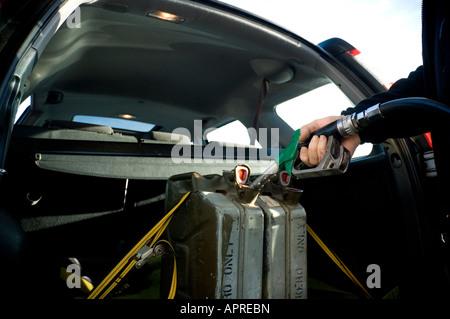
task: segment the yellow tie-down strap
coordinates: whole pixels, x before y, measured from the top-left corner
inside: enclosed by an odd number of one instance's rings
[[[120,282],[135,265],[138,261],[136,257],[139,250],[148,244],[149,247],[154,247],[160,237],[166,229],[172,218],[174,213],[178,208],[187,198],[191,194],[188,191],[182,198],[146,235],[132,248],[102,281],[91,293],[86,299],[104,299]],[[174,255],[174,260],[172,282],[168,297],[168,299],[173,299],[175,295],[177,282],[177,276],[176,259]],[[159,241],[166,243],[173,250],[172,244],[165,240]]]
[[[307,225],[307,231],[318,244],[330,258],[347,276],[352,282],[360,288],[367,299],[372,299],[372,296],[370,294],[355,276],[335,253],[327,247],[314,231],[313,231],[309,225]]]

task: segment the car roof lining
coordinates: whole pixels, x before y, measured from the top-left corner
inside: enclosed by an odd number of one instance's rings
[[[262,79],[252,67],[252,60],[280,61],[293,69],[295,73],[293,80],[280,84],[272,83],[262,111],[262,123],[266,124],[276,105],[293,97],[330,82],[329,78],[317,71],[321,66],[322,59],[319,54],[298,40],[253,21],[194,2],[164,1],[140,1],[120,1],[129,9],[126,14],[106,9],[110,1],[100,1],[81,7],[82,23],[81,28],[70,28],[64,23],[48,44],[27,82],[28,94],[34,94],[33,111],[23,124],[44,126],[51,120],[71,120],[75,114],[84,114],[113,117],[125,112],[137,115],[137,120],[161,125],[166,132],[181,126],[193,131],[193,119],[206,119],[204,129],[220,125],[236,118],[250,128],[252,124]],[[146,13],[151,9],[156,9],[177,14],[185,18],[185,22],[178,24],[147,17]],[[65,98],[58,104],[47,103],[48,94],[53,91],[61,92]]]

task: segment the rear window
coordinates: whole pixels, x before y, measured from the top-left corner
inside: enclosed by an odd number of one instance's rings
[[[296,97],[281,104],[276,107],[276,112],[279,117],[289,125],[292,129],[296,130],[316,119],[334,115],[340,115],[341,111],[354,106],[354,105],[340,89],[333,83],[329,83]],[[371,153],[374,144],[366,143],[359,146],[354,153],[353,158],[365,156]]]
[[[14,123],[16,124],[24,113],[28,111],[31,106],[32,102],[32,97],[30,96],[20,103],[16,114]]]
[[[207,142],[219,142],[232,144],[236,145],[247,146],[251,145],[251,139],[250,134],[247,128],[243,123],[238,120],[236,120],[206,133],[206,138]],[[255,146],[259,148],[262,147],[258,141],[255,141]]]
[[[316,119],[332,115],[339,115],[341,111],[353,106],[353,104],[347,97],[333,82],[317,88],[285,102],[276,107],[276,113],[290,126],[295,130],[306,124],[307,124]]]
[[[156,125],[148,123],[131,120],[127,119],[115,118],[104,117],[84,115],[77,115],[73,117],[73,122],[89,124],[107,126],[117,129],[119,129],[146,133],[144,132],[149,132],[154,129]]]

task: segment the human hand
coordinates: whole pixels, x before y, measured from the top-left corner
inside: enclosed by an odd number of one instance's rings
[[[318,165],[322,159],[326,149],[327,143],[327,136],[313,136],[310,142],[308,147],[302,147],[300,151],[300,160],[306,165],[310,167]],[[300,142],[304,142],[310,137],[311,133],[340,118],[344,116],[331,116],[319,119],[305,125],[300,128],[300,132],[301,134],[299,140]],[[341,145],[342,145],[350,152],[350,156],[352,156],[358,146],[361,142],[359,135],[355,134],[346,138],[341,141]]]

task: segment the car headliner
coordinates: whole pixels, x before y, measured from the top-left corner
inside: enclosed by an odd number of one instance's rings
[[[34,94],[33,110],[22,124],[40,126],[46,126],[52,119],[71,121],[76,114],[115,117],[125,113],[134,115],[140,121],[160,125],[162,130],[169,132],[178,127],[184,127],[192,131],[195,119],[203,119],[203,128],[216,127],[238,118],[248,127],[252,126],[263,78],[270,79],[269,90],[260,118],[260,127],[279,127],[286,130],[285,123],[273,115],[275,106],[298,95],[330,82],[318,69],[323,61],[319,54],[296,38],[260,23],[257,19],[246,19],[246,15],[224,10],[225,6],[212,7],[193,1],[122,1],[99,1],[80,7],[80,28],[70,27],[65,22],[49,42],[27,82],[27,95]],[[147,16],[150,10],[158,10],[178,15],[185,20],[181,23],[174,23]],[[63,98],[56,101],[49,98],[55,91]]]

